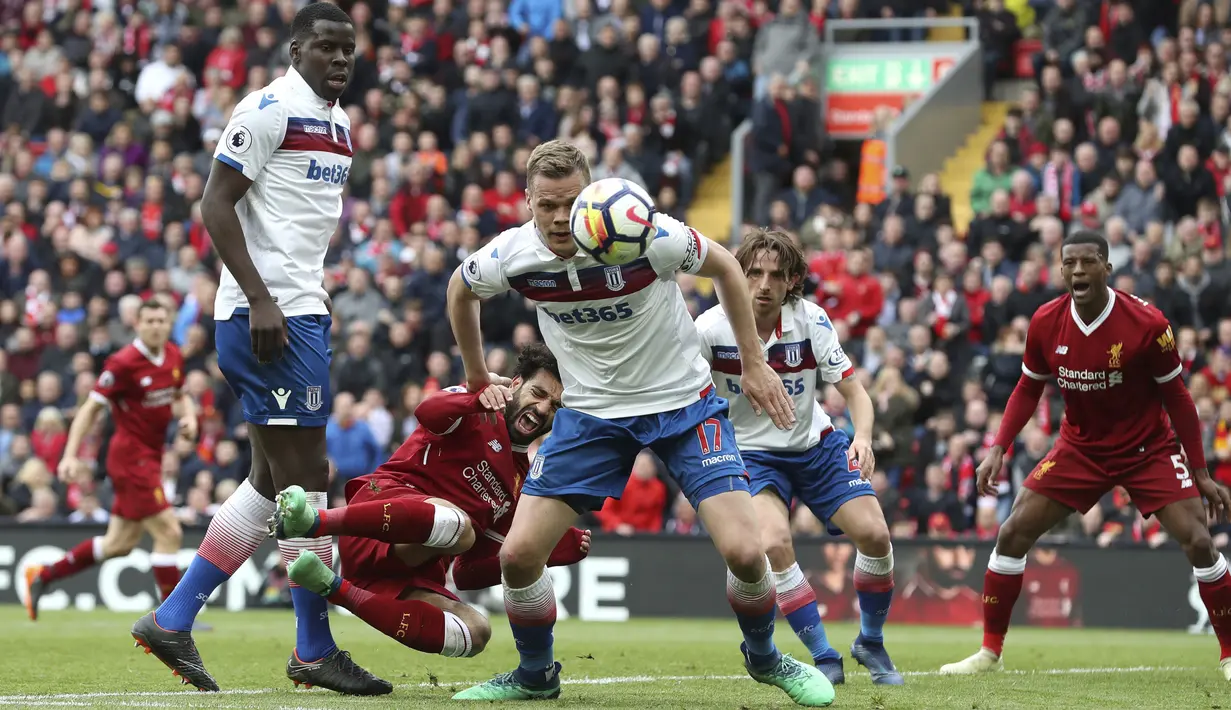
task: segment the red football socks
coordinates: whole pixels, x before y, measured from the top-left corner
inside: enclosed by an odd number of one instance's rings
[[[435,505],[423,501],[403,498],[392,498],[385,500],[373,500],[350,505],[340,508],[319,510],[319,525],[313,536],[348,535],[393,543],[423,543],[429,540],[435,524]]]
[[[158,590],[160,602],[168,597],[178,583],[180,578],[180,569],[176,566],[173,565],[169,566],[152,566],[151,568]]]
[[[1211,625],[1219,642],[1221,651],[1220,659],[1231,657],[1231,573],[1226,573],[1215,582],[1207,582],[1198,580],[1198,585],[1200,596],[1206,607]]]
[[[985,574],[983,595],[984,631],[983,647],[999,656],[1002,652],[1004,641],[1010,624],[1013,608],[1022,588],[1023,574],[1002,574],[988,569]]]
[[[369,625],[405,646],[425,653],[438,654],[443,650],[445,638],[445,616],[442,610],[426,602],[417,600],[400,600],[394,597],[377,595],[354,586],[344,579],[337,591],[328,597],[329,602],[347,609]]]
[[[94,552],[95,544],[95,538],[89,538],[75,545],[62,559],[51,565],[44,567],[40,575],[42,582],[48,583],[74,575],[88,568],[96,563]]]

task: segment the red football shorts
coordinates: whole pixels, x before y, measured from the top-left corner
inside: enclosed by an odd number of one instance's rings
[[[338,542],[342,573],[345,578],[356,586],[375,594],[397,597],[408,589],[420,589],[435,593],[456,601],[460,601],[457,596],[446,588],[446,576],[451,558],[441,556],[415,567],[408,566],[396,553],[392,543],[350,536],[339,536]],[[395,498],[409,498],[423,502],[436,497],[424,494],[417,489],[389,480],[366,477],[364,481],[351,481],[347,486],[348,504]],[[371,481],[377,485],[376,491],[371,487]]]
[[[1150,516],[1169,504],[1200,496],[1179,448],[1174,442],[1163,445],[1148,453],[1135,453],[1118,457],[1093,459],[1061,439],[1025,480],[1025,487],[1084,514],[1098,503],[1102,496],[1117,486],[1125,487],[1131,500],[1144,516]]]
[[[108,474],[113,486],[114,496],[111,508],[112,515],[131,521],[140,521],[158,514],[170,507],[163,491],[161,477],[161,461],[157,458],[147,458],[143,456],[136,461],[108,461]]]

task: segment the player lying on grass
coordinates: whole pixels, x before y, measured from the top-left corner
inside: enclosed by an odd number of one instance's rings
[[[1182,366],[1170,325],[1162,312],[1131,295],[1106,286],[1111,273],[1107,240],[1093,232],[1077,232],[1062,243],[1062,273],[1068,293],[1044,305],[1031,317],[1020,379],[1009,400],[993,447],[976,471],[980,493],[994,496],[1006,450],[1036,411],[1047,380],[1054,378],[1066,408],[1058,440],[1029,476],[1000,532],[985,575],[983,595],[984,633],[982,648],[969,658],[941,667],[942,674],[964,674],[1003,670],[1002,649],[1015,603],[1021,591],[1027,554],[1038,538],[1076,511],[1085,513],[1115,486],[1123,486],[1143,516],[1154,515],[1187,555],[1220,646],[1223,677],[1231,681],[1231,580],[1226,559],[1216,550],[1207,526],[1208,519],[1224,519],[1231,508],[1231,495],[1208,475],[1198,414],[1181,376]]]
[[[26,568],[24,601],[30,619],[37,620],[39,600],[51,584],[114,557],[128,555],[147,531],[153,540],[150,564],[160,600],[169,596],[180,578],[176,559],[182,543],[181,526],[163,492],[161,464],[169,426],[178,409],[180,435],[194,441],[198,430],[193,400],[180,391],[184,381],[182,353],[168,340],[171,328],[168,310],[162,303],[152,300],[141,304],[137,317],[137,339],[108,358],[89,398],[83,402],[73,421],[62,458],[57,468],[60,479],[66,482],[90,477],[90,472],[78,458],[79,447],[101,413],[110,406],[116,432],[109,445],[104,467],[115,492],[106,534],[88,539],[73,547],[64,558],[49,566],[35,565]]]
[[[604,265],[579,250],[570,228],[570,210],[592,175],[585,154],[567,142],[552,140],[535,147],[527,163],[527,201],[533,220],[503,233],[466,259],[450,280],[447,297],[449,317],[464,362],[468,389],[479,393],[489,384],[480,328],[480,300],[515,290],[535,302],[542,336],[559,358],[566,385],[555,431],[537,453],[500,557],[506,609],[519,657],[519,667],[453,696],[465,700],[520,700],[556,698],[562,690],[554,651],[555,593],[545,567],[559,540],[568,535],[577,516],[623,494],[636,455],[650,447],[663,461],[699,515],[727,566],[726,594],[743,636],[741,655],[753,679],[782,689],[800,705],[824,706],[834,702],[834,688],[820,670],[780,653],[774,643],[775,589],[761,539],[752,533],[757,524],[743,462],[735,445],[726,402],[716,395],[697,332],[674,276],[679,271],[710,278],[731,319],[744,369],[740,381],[746,397],[783,429],[794,425],[794,410],[777,374],[767,364],[758,342],[745,279],[733,255],[680,222],[663,214],[656,215],[657,234],[643,256],[621,266]]]
[[[455,387],[425,399],[415,411],[420,426],[389,460],[372,474],[351,480],[346,487],[348,506],[322,511],[308,505],[303,490],[295,486],[281,493],[271,526],[277,538],[337,536],[344,578],[337,575],[313,553],[305,550],[287,569],[291,580],[348,610],[384,634],[415,650],[453,657],[474,656],[483,650],[492,634],[487,619],[446,589],[446,574],[452,561],[455,584],[461,589],[482,589],[500,584],[499,552],[528,469],[527,446],[551,429],[563,389],[556,360],[545,346],[533,343],[521,352],[510,387],[494,383],[476,395]],[[590,532],[572,528],[549,557],[549,567],[577,563],[589,553]]]
[[[893,558],[888,527],[869,480],[876,467],[871,445],[874,409],[823,308],[800,298],[807,265],[803,253],[786,233],[764,229],[745,238],[735,255],[748,279],[757,330],[767,359],[793,399],[797,424],[784,432],[756,414],[742,393],[739,381],[742,370],[731,324],[722,306],[712,308],[697,319],[704,355],[712,366],[714,386],[729,402],[738,445],[751,481],[751,491],[777,592],[777,602],[799,639],[808,647],[816,665],[835,684],[844,683],[842,655],[828,644],[814,592],[797,564],[791,536],[789,504],[796,497],[827,525],[831,534],[847,533],[857,547],[854,582],[861,612],[861,631],[851,647],[852,657],[869,669],[875,684],[898,685],[904,683],[884,648],[883,631],[893,593]],[[819,381],[832,383],[845,399],[855,426],[853,442],[834,426],[817,402],[816,392]]]

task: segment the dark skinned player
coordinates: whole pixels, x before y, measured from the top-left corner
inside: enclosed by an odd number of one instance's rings
[[[1196,409],[1180,375],[1182,367],[1170,325],[1160,311],[1134,296],[1108,287],[1111,270],[1107,240],[1094,232],[1076,232],[1062,243],[1061,271],[1069,293],[1042,306],[1031,318],[1023,361],[1023,374],[1009,401],[994,444],[976,472],[981,495],[994,495],[1007,449],[1036,410],[1046,382],[1054,378],[1066,407],[1058,441],[1030,474],[1000,532],[985,575],[983,595],[984,638],[981,650],[964,660],[941,667],[942,674],[967,674],[1003,670],[1002,651],[1014,604],[1022,589],[1027,554],[1039,537],[1076,511],[1085,513],[1107,492],[1121,485],[1144,516],[1155,516],[1188,557],[1221,648],[1221,671],[1231,681],[1231,578],[1225,558],[1216,550],[1207,526],[1208,519],[1224,519],[1231,508],[1231,493],[1210,478],[1203,453],[1201,431]]]
[[[202,201],[204,221],[225,266],[215,305],[218,364],[242,405],[253,457],[250,475],[213,518],[198,553],[173,593],[156,610],[137,621],[131,635],[187,683],[211,692],[219,687],[204,667],[190,633],[193,620],[210,594],[236,572],[262,542],[278,491],[296,485],[305,489],[309,506],[327,508],[326,424],[330,413],[330,301],[322,285],[324,258],[331,235],[336,231],[352,153],[349,120],[336,102],[349,83],[354,64],[355,30],[350,18],[335,5],[314,2],[298,12],[292,23],[291,66],[286,75],[238,103],[218,148]],[[392,692],[392,686],[358,666],[332,641],[325,598],[292,584],[297,639],[285,672],[296,685],[320,686],[347,694],[374,695]],[[279,540],[283,561],[290,563],[305,549],[331,563],[333,538]]]

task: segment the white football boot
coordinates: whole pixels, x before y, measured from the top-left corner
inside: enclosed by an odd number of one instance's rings
[[[939,672],[944,675],[968,675],[989,672],[999,672],[1005,669],[1001,658],[985,648],[981,648],[978,652],[960,661],[942,666]],[[1224,664],[1224,672],[1231,673],[1228,666]]]

